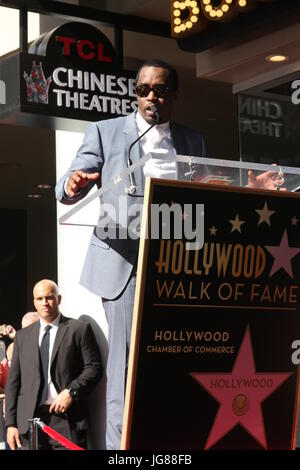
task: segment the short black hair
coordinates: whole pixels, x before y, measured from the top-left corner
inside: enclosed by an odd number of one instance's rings
[[[175,92],[178,88],[178,75],[174,67],[171,66],[171,65],[164,61],[159,59],[149,59],[140,66],[137,72],[136,79],[136,84],[138,81],[141,70],[145,67],[157,67],[165,69],[168,71],[168,83],[172,88]]]

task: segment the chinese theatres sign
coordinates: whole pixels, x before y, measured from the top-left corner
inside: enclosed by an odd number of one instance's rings
[[[0,117],[3,123],[8,118],[30,126],[30,121],[38,127],[42,122],[48,127],[74,129],[74,124],[68,120],[77,120],[79,127],[81,121],[93,121],[130,114],[137,106],[134,90],[134,73],[120,69],[119,60],[111,43],[99,30],[88,24],[74,22],[65,24],[36,39],[31,45],[28,54],[15,54],[0,62],[0,78],[6,85],[6,105],[0,108]]]

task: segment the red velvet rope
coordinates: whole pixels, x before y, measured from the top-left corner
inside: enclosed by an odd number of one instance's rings
[[[42,430],[52,438],[63,445],[66,448],[70,450],[86,450],[76,445],[70,441],[54,430],[50,427],[46,425],[45,424],[42,428]]]

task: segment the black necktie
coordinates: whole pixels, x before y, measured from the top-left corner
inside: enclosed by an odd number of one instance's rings
[[[41,369],[41,391],[40,406],[47,400],[48,396],[48,374],[49,356],[50,334],[51,325],[46,325],[40,348]]]

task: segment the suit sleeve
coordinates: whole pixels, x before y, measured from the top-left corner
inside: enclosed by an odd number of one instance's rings
[[[101,377],[103,373],[103,368],[100,353],[94,334],[90,325],[84,322],[83,326],[83,330],[81,340],[81,350],[83,365],[82,371],[80,375],[76,378],[69,384],[68,383],[68,388],[72,388],[78,391],[79,395],[83,392],[89,392],[98,381]]]
[[[95,183],[91,182],[87,187],[81,190],[79,194],[72,198],[67,196],[64,190],[64,186],[66,181],[73,172],[77,170],[81,170],[90,173],[99,172],[101,175],[101,172],[104,160],[100,130],[97,123],[90,123],[86,130],[83,141],[74,159],[66,173],[60,178],[56,186],[56,196],[57,200],[65,204],[73,204],[85,197],[86,195],[91,189]]]
[[[5,388],[5,421],[6,427],[11,426],[17,426],[17,409],[18,397],[21,384],[21,374],[19,357],[18,332],[14,341],[14,347],[12,361],[8,375],[8,377]]]

